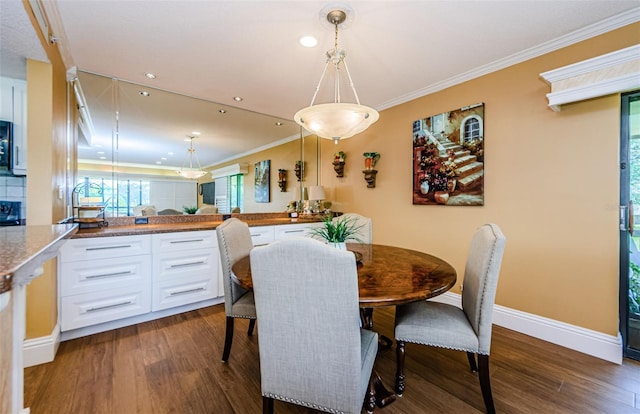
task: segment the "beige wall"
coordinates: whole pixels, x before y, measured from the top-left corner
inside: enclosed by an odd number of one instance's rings
[[[486,222],[498,223],[508,238],[496,302],[501,305],[613,335],[618,333],[618,284],[619,120],[620,99],[617,95],[564,106],[560,113],[548,109],[545,94],[550,92],[549,87],[538,75],[542,72],[629,46],[639,41],[640,23],[599,37],[383,111],[378,122],[367,131],[336,146],[327,140],[322,147],[322,184],[330,189],[338,209],[362,213],[374,219],[374,242],[404,246],[430,252],[451,262],[462,276],[468,243],[475,228]],[[412,121],[478,102],[485,102],[485,205],[480,207],[412,206]],[[380,151],[376,189],[367,189],[361,171],[363,151]],[[347,168],[343,179],[336,178],[331,167],[331,153],[339,149],[347,152]]]
[[[495,222],[501,226],[508,239],[496,301],[500,305],[613,335],[618,333],[618,287],[619,117],[620,97],[615,95],[564,106],[560,113],[548,110],[546,95],[551,89],[538,75],[543,72],[629,46],[640,41],[640,24],[636,24],[383,111],[378,122],[362,134],[334,145],[332,141],[321,140],[321,180],[336,211],[353,211],[372,217],[374,224],[374,242],[402,246],[429,252],[445,259],[454,265],[462,279],[469,241],[475,228],[486,222]],[[485,102],[485,205],[473,207],[430,206],[412,205],[412,121],[478,102]],[[364,151],[380,151],[376,189],[367,188],[362,172]],[[253,155],[248,161],[271,158],[291,165],[289,147],[280,152],[273,150]],[[344,178],[337,178],[331,164],[334,153],[340,150],[347,152]],[[247,185],[247,200],[252,199],[252,186]],[[460,281],[452,291],[460,293]],[[280,211],[278,202],[270,211]],[[272,160],[272,169],[280,166]]]
[[[63,188],[63,194],[69,194],[69,179],[75,168],[75,136],[67,132],[67,94],[66,71],[57,47],[44,40],[38,33],[50,63],[27,60],[27,167],[27,225],[50,225],[66,217],[68,210],[67,197],[58,198],[58,189]],[[51,335],[57,322],[57,280],[56,261],[52,260],[44,264],[44,274],[33,281],[27,288],[27,338],[32,338]],[[34,24],[34,18],[30,6],[25,0],[25,8]]]

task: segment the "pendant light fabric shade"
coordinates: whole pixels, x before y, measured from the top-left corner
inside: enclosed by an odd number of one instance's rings
[[[323,186],[310,186],[308,189],[308,199],[314,201],[324,200],[326,198]]]
[[[335,43],[334,48],[326,53],[327,59],[325,66],[309,107],[299,110],[294,116],[294,121],[311,133],[326,139],[332,139],[337,144],[339,140],[351,137],[365,130],[379,119],[379,113],[374,109],[365,105],[361,105],[345,60],[346,52],[338,47],[338,26],[346,20],[346,13],[342,10],[331,10],[327,16],[327,20],[335,26]],[[329,64],[333,64],[334,80],[334,102],[314,105],[315,100],[328,68]],[[344,66],[356,103],[341,103],[340,86],[340,72]]]

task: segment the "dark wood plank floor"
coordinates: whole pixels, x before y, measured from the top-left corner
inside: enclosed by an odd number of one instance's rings
[[[167,413],[261,413],[260,379],[257,336],[246,336],[247,321],[238,320],[230,359],[227,364],[221,363],[225,318],[223,304],[208,308],[61,343],[55,362],[25,369],[25,402],[32,414]],[[640,413],[640,363],[628,360],[619,366],[495,326],[490,363],[495,403],[498,413]],[[376,408],[376,412],[389,414],[442,413],[482,413],[484,408],[476,375],[469,371],[465,353],[408,344],[406,365],[407,387],[404,397],[384,409]],[[375,366],[389,388],[393,383],[395,368],[395,348],[381,351]],[[374,318],[377,331],[391,337],[393,333],[393,308],[376,310]],[[276,401],[275,408],[277,414],[308,413],[313,411]]]

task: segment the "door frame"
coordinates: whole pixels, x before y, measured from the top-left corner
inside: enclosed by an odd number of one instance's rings
[[[621,94],[620,151],[620,265],[619,304],[619,327],[622,338],[623,350],[623,356],[638,360],[640,360],[640,350],[628,347],[629,321],[629,302],[628,293],[629,287],[630,252],[629,215],[634,213],[629,211],[630,193],[630,168],[629,164],[630,156],[630,141],[631,135],[629,117],[630,115],[629,110],[631,101],[635,98],[640,100],[640,90],[629,92]]]

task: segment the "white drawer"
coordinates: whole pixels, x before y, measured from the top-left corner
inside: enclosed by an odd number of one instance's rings
[[[152,239],[153,253],[164,252],[172,253],[170,252],[207,248],[212,249],[217,247],[217,239],[215,230],[207,230],[203,231],[196,231],[169,233],[152,234]]]
[[[69,262],[61,263],[61,297],[104,290],[135,284],[151,285],[151,255],[142,255],[140,256],[128,256],[120,258],[115,258]]]
[[[153,288],[152,301],[152,311],[156,311],[196,302],[217,297],[218,287],[218,281],[216,275],[209,273],[201,273],[201,274],[189,277],[177,278],[154,283]]]
[[[155,257],[153,263],[153,283],[164,280],[179,280],[182,278],[197,275],[203,275],[207,277],[217,277],[218,269],[219,254],[217,249],[200,249],[192,251],[183,251],[171,253],[166,253],[159,257]]]
[[[257,226],[255,227],[249,227],[252,239],[253,245],[259,245],[271,243],[275,240],[275,235],[274,226]]]
[[[308,223],[300,224],[302,223],[296,224],[278,225],[274,226],[275,228],[275,239],[278,240],[290,237],[303,237],[308,235],[311,230],[315,225]]]
[[[61,299],[61,330],[66,331],[96,324],[147,313],[151,311],[151,296],[148,285],[134,285],[105,291],[65,297]]]
[[[135,236],[102,237],[74,239],[69,240],[64,245],[60,251],[60,257],[62,262],[66,262],[82,260],[90,260],[147,254],[151,253],[150,235],[139,235]]]

